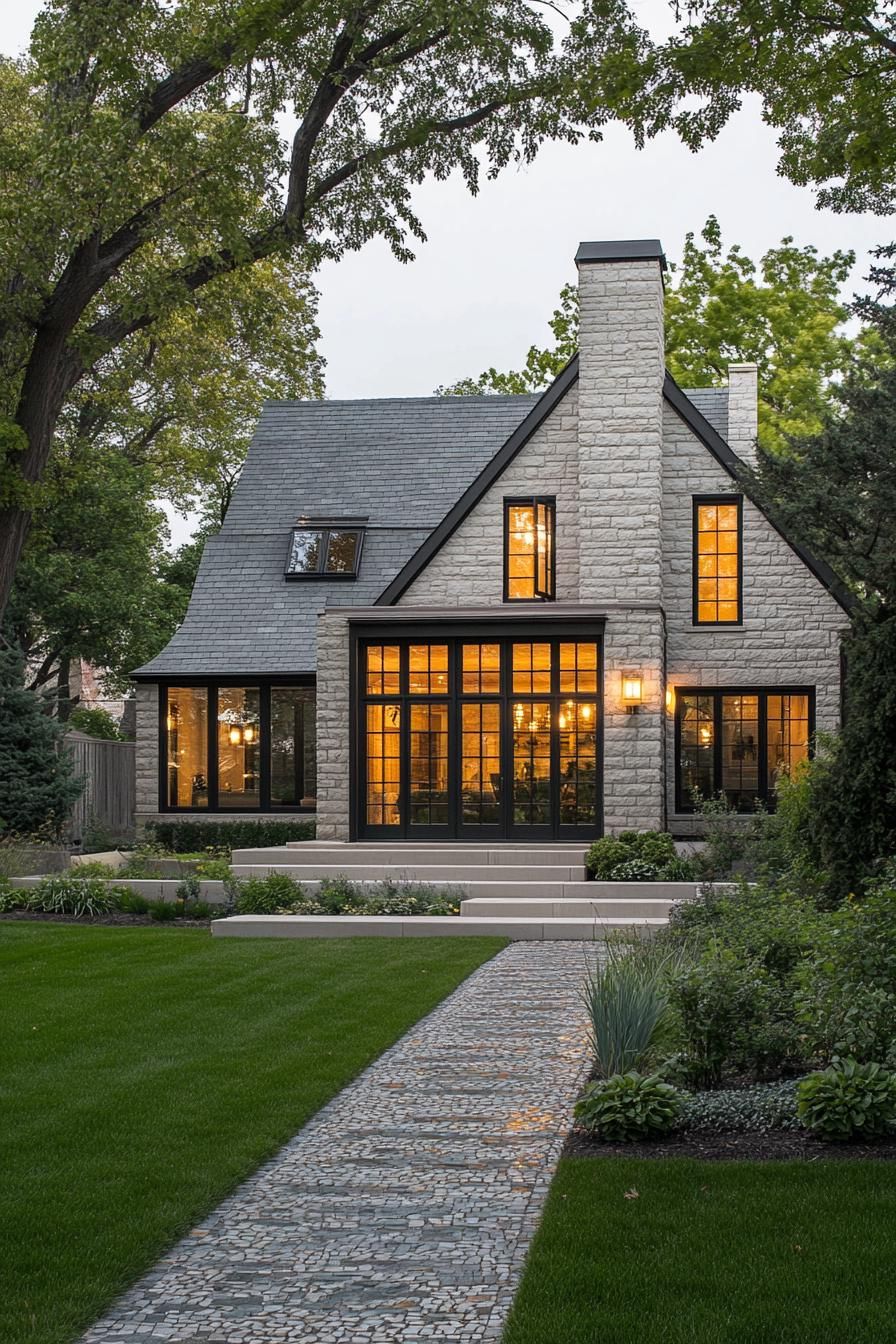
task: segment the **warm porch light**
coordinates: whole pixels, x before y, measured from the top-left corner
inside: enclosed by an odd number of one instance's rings
[[[243,730],[243,740],[246,745],[250,745],[254,742],[255,736],[255,729],[253,724],[247,724]]]
[[[236,724],[229,729],[229,740],[231,745],[235,746],[239,746],[243,739],[242,729]]]
[[[622,673],[622,700],[627,712],[633,714],[639,711],[642,701],[642,677],[640,672],[633,671]]]
[[[673,687],[667,687],[665,693],[665,705],[667,713],[674,714],[675,706],[675,693]]]

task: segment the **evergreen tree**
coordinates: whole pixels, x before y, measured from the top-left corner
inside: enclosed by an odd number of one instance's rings
[[[0,647],[0,833],[25,836],[50,833],[58,835],[67,820],[71,807],[82,791],[84,780],[74,777],[71,753],[61,748],[61,727],[43,712],[40,698],[24,687],[22,659],[17,652]]]
[[[869,323],[884,348],[883,360],[870,356],[853,362],[842,384],[834,388],[836,406],[828,414],[821,434],[792,441],[787,456],[760,451],[758,473],[751,488],[801,540],[830,563],[855,595],[855,607],[844,647],[846,672],[844,725],[837,743],[813,771],[811,816],[808,823],[816,861],[828,875],[828,893],[837,900],[862,889],[882,859],[896,855],[896,592],[896,326],[894,247],[877,253],[882,264],[871,274],[880,296],[856,305],[857,314]]]

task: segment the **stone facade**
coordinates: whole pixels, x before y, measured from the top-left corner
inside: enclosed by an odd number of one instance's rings
[[[577,377],[569,377],[563,395],[423,567],[416,568],[393,607],[370,607],[377,591],[373,545],[365,552],[363,584],[329,593],[313,616],[317,641],[318,836],[346,840],[351,827],[349,605],[365,609],[365,618],[405,623],[416,615],[437,627],[440,613],[491,622],[495,630],[510,616],[598,615],[605,623],[603,683],[603,791],[605,831],[666,826],[680,835],[694,831],[694,818],[675,814],[674,695],[675,688],[814,686],[818,729],[837,729],[840,692],[839,639],[848,617],[829,590],[749,499],[743,500],[743,622],[729,627],[694,625],[692,607],[693,496],[737,493],[721,438],[711,450],[706,421],[677,402],[664,381],[662,263],[656,244],[625,244],[612,256],[605,245],[583,245],[579,252],[580,342]],[[556,603],[503,603],[504,500],[533,494],[556,496]],[[757,366],[734,365],[722,416],[727,443],[743,461],[756,453]],[[158,760],[156,688],[143,684],[138,694],[138,811],[157,816]],[[639,673],[643,700],[637,714],[627,713],[621,697],[624,673]],[[693,396],[703,416],[711,416],[722,393],[703,390]],[[433,441],[431,471],[448,470]],[[444,501],[447,514],[463,491],[456,489]],[[531,399],[521,399],[520,420],[533,409]],[[384,572],[380,593],[397,571]]]
[[[316,834],[319,839],[348,839],[350,824],[350,729],[351,715],[349,661],[349,626],[346,613],[334,611],[322,615],[318,621],[317,736],[318,804]]]

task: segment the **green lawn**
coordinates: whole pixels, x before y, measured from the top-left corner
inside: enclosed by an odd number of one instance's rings
[[[578,1158],[562,1160],[503,1340],[507,1344],[889,1344],[896,1340],[896,1167],[883,1162],[747,1163]]]
[[[498,939],[214,940],[204,931],[0,923],[0,1339],[5,1344],[55,1344],[70,1340],[173,1241],[298,1129],[309,1116],[503,944]]]

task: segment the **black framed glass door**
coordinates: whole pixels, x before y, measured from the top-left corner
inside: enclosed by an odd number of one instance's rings
[[[591,839],[600,832],[599,736],[600,732],[600,644],[598,636],[501,638],[466,635],[452,637],[363,639],[357,644],[358,734],[355,789],[359,836],[376,839]]]

